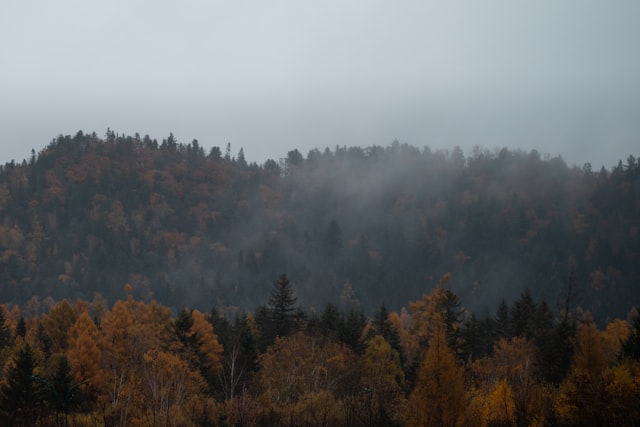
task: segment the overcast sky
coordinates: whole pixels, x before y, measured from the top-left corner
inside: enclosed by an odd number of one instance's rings
[[[609,167],[631,154],[640,156],[640,0],[447,1],[367,1],[115,0],[2,0],[0,6],[0,163],[27,158],[32,148],[39,151],[58,135],[94,131],[103,137],[108,127],[118,133],[149,135],[160,140],[172,132],[180,142],[188,143],[195,138],[206,148],[231,144],[233,155],[243,146],[248,161],[282,158],[295,147],[305,155],[313,147],[388,145],[395,139],[420,147],[451,148],[457,144],[469,154],[472,146],[518,148],[563,156],[567,163]]]

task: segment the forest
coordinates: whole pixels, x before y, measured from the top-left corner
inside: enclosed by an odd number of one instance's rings
[[[197,140],[185,145],[171,135],[162,141],[108,131],[104,137],[82,133],[58,137],[29,159],[0,166],[0,425],[153,426],[413,426],[638,425],[640,421],[640,323],[637,309],[640,305],[640,162],[633,155],[610,169],[567,165],[562,158],[506,149],[434,150],[393,141],[388,147],[334,147],[302,154],[294,148],[281,159],[249,164],[241,147],[235,154],[230,144],[206,152]]]
[[[252,311],[268,297],[273,278],[285,273],[296,285],[298,301],[305,308],[319,311],[329,302],[344,310],[359,308],[369,317],[381,303],[396,311],[412,299],[432,288],[446,271],[452,274],[450,285],[467,307],[479,313],[489,313],[502,298],[511,303],[527,288],[537,298],[544,298],[554,310],[580,307],[591,312],[599,325],[613,318],[623,318],[631,308],[640,304],[640,162],[632,155],[611,169],[592,170],[591,165],[568,166],[562,158],[505,149],[491,151],[478,147],[466,155],[459,147],[450,151],[419,148],[395,141],[387,147],[313,149],[305,156],[295,149],[279,160],[269,159],[261,165],[247,162],[242,147],[234,154],[230,145],[205,152],[197,140],[183,145],[172,135],[160,142],[146,137],[119,135],[109,129],[104,137],[81,133],[54,138],[44,149],[21,162],[10,162],[0,168],[0,302],[19,305],[29,315],[41,314],[36,307],[67,299],[91,300],[98,294],[111,304],[121,297],[122,284],[131,283],[133,296],[145,302],[156,300],[175,311],[188,306],[204,312],[214,306],[227,315]]]
[[[544,300],[536,300],[526,290],[511,304],[502,301],[491,315],[480,317],[466,310],[448,284],[452,276],[447,272],[433,289],[397,312],[380,305],[369,320],[356,308],[345,312],[328,303],[321,312],[303,310],[297,303],[295,288],[284,273],[273,282],[268,300],[253,313],[228,319],[213,308],[208,314],[187,307],[174,314],[165,305],[134,299],[131,284],[124,285],[124,297],[108,308],[103,298],[59,302],[40,315],[25,317],[18,306],[0,308],[0,358],[3,368],[0,380],[0,424],[10,426],[631,426],[640,424],[640,320],[636,309],[629,314],[629,320],[614,319],[599,329],[589,311],[552,312]]]

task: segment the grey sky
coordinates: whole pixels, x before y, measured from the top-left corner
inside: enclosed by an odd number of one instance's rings
[[[269,1],[3,0],[0,6],[0,163],[27,158],[32,147],[38,151],[59,134],[74,134],[79,130],[103,135],[108,127],[119,133],[149,135],[160,140],[172,131],[181,143],[197,138],[204,147],[232,145],[234,155],[242,146],[250,162],[283,157],[294,147],[306,155],[310,148],[340,145],[386,145],[395,139],[414,145],[448,149],[458,144],[468,153],[475,144],[491,149],[504,146],[564,156],[568,164],[590,162],[596,167],[609,167],[631,154],[640,155],[640,1],[545,0],[541,1]]]

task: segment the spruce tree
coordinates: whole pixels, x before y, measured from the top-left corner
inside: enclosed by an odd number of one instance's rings
[[[286,275],[282,274],[278,280],[273,285],[268,305],[270,335],[274,338],[287,336],[292,332],[293,326],[293,316],[294,306],[297,300],[294,296],[290,282]]]
[[[6,322],[4,310],[1,306],[0,308],[0,350],[9,344],[11,334],[7,325]]]
[[[36,412],[41,405],[42,397],[41,386],[34,378],[35,361],[32,349],[29,344],[25,344],[17,353],[14,357],[13,363],[5,373],[5,380],[0,389],[0,406],[7,416],[8,415],[11,425],[17,422],[20,425],[32,425]]]

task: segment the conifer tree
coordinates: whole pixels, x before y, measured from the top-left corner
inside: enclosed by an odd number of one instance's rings
[[[630,333],[626,340],[622,344],[622,357],[629,357],[640,361],[640,314],[635,319],[632,326]]]
[[[7,326],[5,316],[4,310],[1,306],[0,309],[0,350],[2,349],[9,344],[10,334],[10,332]]]
[[[0,405],[3,411],[8,417],[11,425],[17,422],[23,425],[33,425],[36,412],[41,405],[42,396],[41,385],[34,378],[35,361],[33,351],[29,344],[25,344],[18,351],[13,360],[13,363],[5,373],[5,380],[0,389]]]
[[[293,290],[291,287],[290,282],[286,275],[282,274],[278,280],[274,283],[268,305],[269,317],[269,327],[271,334],[274,338],[279,336],[282,337],[286,336],[293,330],[293,318],[294,306],[297,300],[294,296]]]

